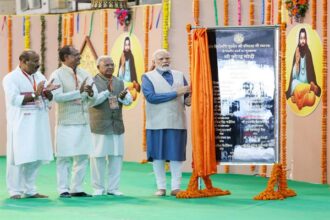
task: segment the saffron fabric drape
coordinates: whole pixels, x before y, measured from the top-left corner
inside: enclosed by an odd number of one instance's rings
[[[213,94],[211,72],[208,46],[207,29],[197,29],[193,31],[192,48],[193,53],[192,57],[191,84],[192,94],[191,111],[192,133],[193,166],[193,170],[198,176],[203,177],[217,173],[217,165],[215,153],[215,140],[214,125],[213,102]]]

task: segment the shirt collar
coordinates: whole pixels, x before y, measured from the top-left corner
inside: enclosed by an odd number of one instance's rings
[[[61,67],[69,71],[73,74],[74,74],[74,72],[72,68],[64,64],[63,63]],[[78,66],[76,69],[76,73],[78,68]]]

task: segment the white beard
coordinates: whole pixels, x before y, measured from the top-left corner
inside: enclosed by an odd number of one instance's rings
[[[158,70],[162,72],[165,72],[170,70],[170,67],[168,66],[166,67],[157,67]]]

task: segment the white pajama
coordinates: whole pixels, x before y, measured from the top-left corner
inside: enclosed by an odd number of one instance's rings
[[[103,135],[92,133],[93,145],[93,151],[90,156],[91,164],[91,179],[94,192],[93,195],[100,195],[108,193],[113,193],[119,191],[119,187],[120,177],[123,159],[124,149],[124,135]],[[107,187],[105,186],[107,181]]]
[[[91,157],[90,161],[91,165],[91,175],[92,183],[93,191],[94,189],[93,195],[103,195],[107,193],[113,193],[120,190],[119,189],[120,177],[122,165],[123,157],[121,156],[114,156],[108,155],[110,156],[102,157]],[[107,187],[105,186],[107,181]]]
[[[182,168],[183,162],[179,161],[170,161],[171,181],[171,190],[181,189],[180,188],[182,176]],[[156,178],[157,189],[166,189],[166,181],[165,164],[165,160],[154,160],[153,163],[153,168]]]
[[[42,163],[41,161],[36,161],[34,162],[26,163],[19,165],[13,165],[7,164],[7,183],[8,189],[10,196],[19,195],[31,196],[36,194],[37,192],[35,184],[36,177],[39,169]]]
[[[60,194],[66,192],[76,193],[77,192],[84,192],[83,188],[84,178],[86,174],[86,170],[88,165],[88,156],[86,155],[80,155],[82,156],[64,157],[57,157],[57,179],[58,191]],[[70,188],[71,168],[72,166],[72,177],[71,186]]]

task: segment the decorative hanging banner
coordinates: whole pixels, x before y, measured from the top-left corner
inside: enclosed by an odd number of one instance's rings
[[[218,26],[218,11],[217,4],[217,0],[214,0],[213,5],[214,5],[214,9],[215,19],[216,26]]]
[[[12,70],[12,51],[13,53],[12,48],[12,20],[11,16],[8,16],[8,20],[7,24],[8,28],[8,37],[7,41],[8,47],[8,72],[11,72]]]
[[[60,14],[58,18],[58,34],[57,38],[58,42],[58,51],[60,50],[62,43],[62,15]],[[61,65],[61,61],[59,57],[58,58],[58,67],[62,66]]]
[[[131,28],[130,26],[129,36],[131,36],[133,32],[135,26],[136,16],[136,8],[132,9],[135,11],[132,12],[134,17],[131,21]]]
[[[86,35],[87,25],[87,14],[85,14],[84,19],[84,35]]]
[[[154,12],[154,6],[151,6],[151,14],[149,24],[149,30],[151,30],[153,26]]]
[[[23,16],[23,23],[22,21],[23,24],[22,29],[23,27],[22,32],[23,30],[22,35],[25,36],[25,16]]]
[[[94,12],[92,12],[90,23],[90,26],[89,35],[88,35],[90,38],[93,30],[93,26],[94,22],[93,23],[94,19]]]
[[[159,23],[162,11],[162,8],[160,8],[157,18],[156,23],[156,30],[158,27]]]
[[[76,22],[76,32],[79,33],[80,23],[80,15],[81,14],[77,13]]]
[[[30,49],[30,24],[31,26],[30,20],[30,16],[24,16],[24,46],[25,50],[28,49]]]
[[[238,25],[241,26],[241,20],[242,22],[241,13],[241,0],[238,0]]]
[[[40,70],[42,74],[45,74],[46,67],[45,66],[45,60],[46,44],[46,33],[45,35],[46,27],[46,20],[44,15],[40,16],[41,26],[41,40],[40,53],[41,61]]]
[[[6,23],[7,17],[8,16],[4,16],[3,19],[1,30],[2,32],[4,28]]]
[[[208,30],[210,59],[213,84],[214,106],[214,115],[217,159],[223,164],[272,164],[279,161],[279,120],[278,107],[278,97],[279,85],[278,81],[279,73],[278,61],[279,45],[279,31],[278,27],[237,27],[235,28],[220,28]]]

